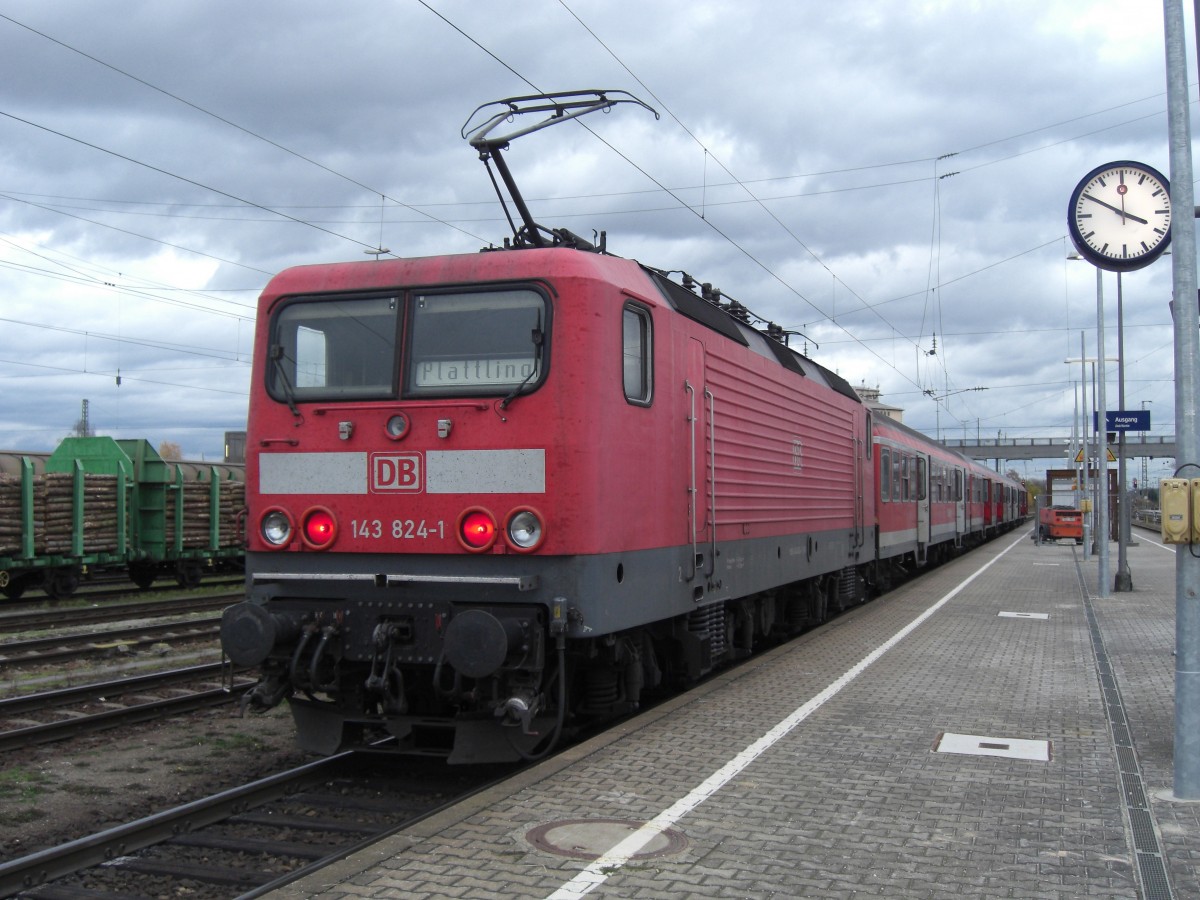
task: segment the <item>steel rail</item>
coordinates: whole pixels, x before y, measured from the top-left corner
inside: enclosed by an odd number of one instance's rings
[[[241,592],[202,598],[182,598],[119,604],[111,604],[10,613],[0,613],[0,630],[10,633],[47,628],[73,627],[127,619],[160,617],[221,609],[242,598]]]
[[[453,788],[431,772],[404,774],[398,796],[386,789],[391,779],[377,767],[396,758],[388,752],[349,751],[68,843],[0,864],[0,897],[23,891],[30,896],[57,898],[116,896],[95,888],[52,883],[104,864],[131,875],[148,874],[203,882],[198,895],[247,898],[262,896],[400,831],[506,779],[523,767],[504,768],[502,775],[437,771],[457,783]],[[255,853],[306,861],[281,873],[262,865],[230,865],[215,857],[200,868],[188,859],[148,858],[137,852],[156,845],[209,848],[221,852]],[[376,824],[315,816],[302,816],[260,808],[277,801],[340,812],[348,807],[380,816]],[[286,832],[278,836],[233,838],[204,829],[225,822],[252,824]],[[336,785],[347,778],[384,791],[384,796],[352,798]],[[315,839],[309,843],[293,832],[309,832]]]
[[[81,735],[227,704],[237,700],[241,692],[253,686],[251,681],[226,684],[224,677],[232,674],[227,664],[209,663],[111,681],[93,683],[51,691],[0,699],[0,719],[8,719],[77,704],[99,701],[134,693],[158,690],[171,685],[202,680],[221,682],[222,687],[166,698],[162,698],[59,720],[0,731],[0,752],[51,742]]]
[[[205,663],[185,667],[100,682],[95,682],[47,691],[20,695],[0,699],[0,718],[17,716],[40,710],[57,708],[91,700],[115,697],[140,691],[155,690],[170,684],[208,679],[216,680],[229,670],[228,665],[220,663]]]
[[[59,635],[38,639],[0,643],[0,667],[36,664],[97,654],[121,645],[152,643],[168,636],[192,639],[211,636],[219,630],[219,616],[201,619],[154,625],[143,625],[78,635]]]
[[[283,796],[315,778],[329,777],[352,757],[349,751],[281,773],[73,841],[0,864],[0,896],[10,896],[148,847],[179,834],[222,820],[246,808]]]
[[[0,731],[0,752],[53,742],[109,729],[168,717],[198,710],[237,702],[241,692],[252,687],[253,681],[233,685],[229,688],[216,688],[94,713],[53,722],[31,725],[8,731]]]

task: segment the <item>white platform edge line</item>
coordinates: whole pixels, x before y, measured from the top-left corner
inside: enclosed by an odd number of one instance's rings
[[[549,896],[547,900],[575,900],[586,895],[622,868],[652,839],[713,795],[757,758],[851,683],[870,666],[932,616],[1011,550],[1025,540],[1022,534],[1007,547],[842,675],[826,688],[792,713],[747,747],[685,796],[599,857]]]

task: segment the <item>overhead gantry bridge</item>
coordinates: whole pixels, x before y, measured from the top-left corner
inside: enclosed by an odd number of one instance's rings
[[[946,446],[976,460],[1064,460],[1072,450],[1071,438],[1056,437],[1052,438],[1011,438],[945,439],[941,442]],[[1151,458],[1172,458],[1176,456],[1176,438],[1172,435],[1148,435],[1138,432],[1125,432],[1125,459]],[[1112,440],[1109,448],[1116,454],[1117,441]]]

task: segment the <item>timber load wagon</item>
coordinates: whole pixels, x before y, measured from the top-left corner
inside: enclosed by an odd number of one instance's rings
[[[198,585],[205,572],[240,569],[243,555],[242,517],[245,504],[243,466],[232,464],[207,464],[164,460],[145,439],[67,438],[46,458],[7,455],[0,476],[0,590],[8,599],[18,599],[29,588],[40,588],[53,597],[69,597],[84,579],[101,573],[123,572],[140,587],[147,588],[160,576],[169,575],[185,588]]]

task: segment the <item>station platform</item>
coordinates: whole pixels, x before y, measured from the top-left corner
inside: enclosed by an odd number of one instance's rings
[[[1174,551],[1139,533],[1128,555],[1134,591],[1098,596],[1095,563],[1072,544],[1036,544],[1022,528],[652,710],[275,894],[274,898],[677,898],[879,897],[898,898],[1200,898],[1200,805],[1172,798]]]

